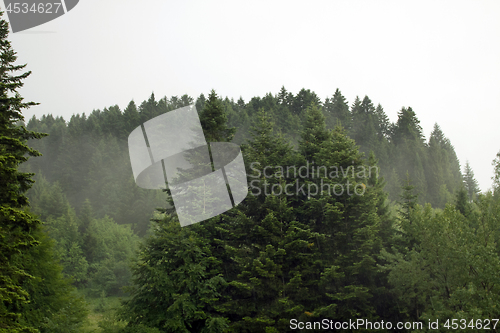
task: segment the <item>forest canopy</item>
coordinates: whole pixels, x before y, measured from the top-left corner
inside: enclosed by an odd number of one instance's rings
[[[413,331],[499,331],[500,305],[500,152],[493,157],[492,189],[481,191],[468,160],[462,167],[452,144],[437,123],[426,138],[415,108],[403,105],[392,123],[381,105],[364,95],[349,102],[337,88],[324,100],[308,88],[293,93],[284,88],[246,101],[219,96],[215,90],[196,96],[151,97],[141,102],[131,101],[125,108],[114,105],[65,118],[48,114],[25,119],[22,112],[38,103],[25,101],[19,92],[30,73],[24,64],[16,64],[17,56],[8,39],[9,28],[0,11],[0,333],[160,333],[279,332],[320,330]],[[249,194],[237,200],[230,181],[234,175],[194,149],[182,156],[184,161],[201,168],[179,170],[179,181],[199,177],[202,170],[219,174],[219,192],[227,191],[229,205],[199,223],[181,223],[182,205],[176,205],[173,181],[160,190],[148,190],[138,186],[132,171],[127,140],[133,129],[143,133],[142,149],[154,160],[145,122],[188,105],[195,105],[205,140],[220,143],[219,147],[241,147],[242,180],[237,183]],[[196,194],[204,200],[193,200],[192,191],[178,191],[205,214],[205,202],[219,203],[205,182]],[[233,160],[231,153],[221,148],[220,156]],[[174,144],[179,136],[171,135],[165,144]],[[429,94],[414,95],[429,100]],[[135,47],[143,55],[145,47]]]
[[[296,96],[282,87],[278,93],[253,98],[248,102],[219,97],[214,91],[196,98],[187,96],[156,99],[155,95],[137,105],[132,100],[123,111],[117,105],[64,119],[47,115],[29,120],[27,129],[50,134],[47,138],[29,143],[44,155],[24,164],[25,169],[36,173],[36,183],[28,193],[33,210],[45,223],[66,276],[89,297],[126,297],[114,320],[100,324],[106,331],[183,332],[280,332],[290,330],[290,320],[305,322],[333,318],[338,322],[356,318],[397,322],[496,316],[497,297],[495,268],[500,260],[497,239],[499,209],[498,186],[491,192],[482,193],[468,162],[462,171],[453,146],[436,123],[428,140],[412,107],[402,107],[395,122],[391,124],[381,104],[375,106],[369,97],[356,98],[350,106],[338,89],[323,102],[313,91],[302,89]],[[127,138],[131,131],[150,118],[195,103],[207,141],[231,141],[241,145],[246,164],[250,193],[240,205],[214,218],[185,228],[180,227],[169,191],[141,189],[135,184],[128,155]],[[302,189],[342,186],[350,190],[357,183],[360,195],[324,191],[284,193],[270,190],[294,185]]]

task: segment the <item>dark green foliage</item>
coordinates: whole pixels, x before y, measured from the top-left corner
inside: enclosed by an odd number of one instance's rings
[[[336,125],[340,125],[346,129],[350,129],[352,125],[351,115],[350,112],[349,107],[345,98],[341,93],[339,89],[337,88],[332,98],[326,98],[324,105],[324,111],[326,118],[326,123],[329,128],[334,128]]]
[[[299,151],[306,160],[312,162],[321,148],[321,144],[331,138],[330,132],[326,130],[325,118],[321,111],[316,104],[312,104],[306,111],[304,130],[303,130],[299,144]]]
[[[457,209],[460,213],[466,217],[468,217],[472,211],[472,207],[470,202],[468,196],[467,190],[465,188],[461,188],[457,193],[455,200],[455,209]]]
[[[321,110],[314,103],[307,110],[298,152],[294,152],[282,137],[274,131],[271,115],[262,109],[258,112],[251,132],[252,138],[245,147],[245,159],[250,162],[250,186],[253,194],[234,209],[207,221],[181,228],[173,214],[158,220],[154,236],[148,240],[134,269],[135,286],[132,290],[132,298],[125,303],[123,317],[129,321],[129,326],[144,325],[158,328],[166,332],[182,331],[189,332],[211,331],[248,332],[280,332],[288,330],[290,318],[298,318],[302,320],[328,318],[348,319],[356,315],[372,318],[393,312],[388,305],[390,298],[381,296],[385,293],[384,276],[377,270],[378,256],[384,242],[389,242],[391,232],[381,233],[380,228],[381,219],[390,228],[391,222],[386,209],[381,180],[374,174],[369,174],[369,166],[376,168],[376,161],[372,155],[368,166],[354,143],[339,126],[333,133],[327,130]],[[335,165],[349,171],[340,172],[340,178],[325,176],[319,179],[333,186],[336,182],[349,189],[338,195],[316,191],[307,195],[288,195],[282,189],[288,185],[317,185],[318,177],[313,175],[312,162],[318,165]],[[281,170],[298,166],[310,168],[305,178]],[[363,195],[354,194],[356,187]]]
[[[233,141],[241,144],[247,168],[250,194],[241,204],[221,215],[187,227],[180,228],[169,192],[142,190],[134,182],[128,160],[127,134],[144,121],[194,101],[187,96],[156,99],[154,94],[138,107],[132,101],[123,112],[116,106],[94,111],[88,116],[76,115],[66,124],[63,119],[49,116],[31,120],[27,127],[52,133],[52,141],[31,142],[47,155],[29,164],[31,170],[41,170],[40,180],[29,194],[35,210],[46,223],[64,267],[63,274],[73,277],[73,283],[93,295],[120,295],[130,278],[128,262],[138,238],[131,231],[144,235],[154,208],[161,207],[133,266],[134,282],[118,323],[106,319],[101,326],[105,332],[179,332],[280,332],[289,330],[289,320],[295,318],[304,321],[327,319],[345,320],[356,318],[394,320],[416,319],[434,315],[428,304],[443,295],[439,288],[429,292],[422,281],[433,278],[436,271],[422,271],[420,264],[425,260],[432,267],[434,260],[420,245],[444,240],[437,228],[435,234],[417,233],[420,226],[430,228],[426,221],[446,221],[450,218],[460,218],[477,230],[479,219],[483,209],[463,196],[460,167],[453,147],[437,125],[427,143],[414,111],[403,107],[395,124],[390,123],[381,105],[376,106],[367,96],[354,102],[351,109],[338,89],[323,105],[313,92],[303,88],[296,96],[282,87],[278,94],[251,98],[248,102],[219,97],[213,90],[206,98],[201,94],[196,103],[207,141]],[[442,208],[453,199],[457,213],[422,213],[417,202],[428,202]],[[321,166],[338,168],[336,173],[318,171]],[[397,283],[410,283],[408,294]],[[297,175],[300,167],[307,175]],[[402,192],[402,202],[394,205]],[[450,303],[442,301],[440,306],[447,307]],[[415,277],[404,276],[411,270]]]
[[[16,55],[7,39],[8,24],[0,19],[0,189],[0,331],[12,333],[19,332],[76,332],[86,314],[83,302],[73,295],[73,290],[68,281],[64,280],[52,247],[52,242],[41,229],[40,220],[29,211],[27,198],[25,194],[34,181],[30,177],[34,174],[18,171],[21,163],[26,162],[29,156],[39,156],[38,152],[26,144],[29,139],[41,139],[44,135],[25,128],[21,111],[36,103],[25,103],[18,92],[29,72],[16,76],[16,72],[23,69],[26,65],[14,65]],[[60,214],[65,198],[53,196],[54,202],[54,211],[47,210],[45,214]]]
[[[415,186],[411,184],[413,183],[408,173],[406,175],[406,179],[402,186],[402,193],[400,197],[400,204],[402,208],[400,211],[403,220],[408,222],[411,226],[412,221],[411,217],[412,213],[416,206],[418,197],[418,193],[415,193]]]
[[[291,109],[290,111],[294,114],[298,115],[302,118],[307,108],[314,104],[321,105],[321,101],[317,95],[313,92],[308,89],[307,90],[303,88],[299,92],[292,100]]]
[[[392,140],[396,142],[413,141],[423,143],[423,136],[422,129],[420,123],[411,107],[406,108],[404,107],[398,112],[398,118],[397,122],[394,127],[392,135]]]
[[[204,108],[200,115],[200,121],[202,125],[205,137],[208,142],[218,142],[231,141],[234,135],[235,129],[227,127],[227,116],[222,102],[213,89],[204,105]]]
[[[24,69],[25,65],[13,65],[17,58],[7,38],[9,29],[6,21],[1,18],[0,23],[0,186],[0,321],[0,332],[35,332],[28,325],[18,322],[23,312],[23,307],[29,300],[29,295],[23,285],[33,278],[15,257],[28,251],[39,243],[33,233],[39,228],[40,222],[34,215],[27,210],[28,201],[25,193],[30,187],[32,183],[31,174],[19,171],[20,164],[27,161],[28,156],[35,156],[39,155],[37,151],[27,146],[27,139],[40,139],[43,135],[26,129],[22,124],[23,118],[21,111],[35,104],[31,102],[24,102],[18,91],[23,85],[23,80],[30,75],[30,71],[16,76],[17,71]]]
[[[221,332],[227,325],[227,321],[221,317],[217,318],[215,306],[220,295],[220,290],[226,283],[219,273],[220,261],[213,256],[204,226],[199,223],[188,228],[181,228],[177,219],[168,215],[157,222],[155,229],[155,237],[150,239],[140,252],[138,264],[134,269],[134,281],[137,288],[131,289],[132,299],[126,302],[124,316],[129,322],[129,326],[143,325],[160,328],[164,332]],[[146,289],[140,286],[148,286]]]

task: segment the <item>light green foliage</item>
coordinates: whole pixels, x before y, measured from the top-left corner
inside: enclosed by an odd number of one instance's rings
[[[56,240],[55,251],[59,258],[64,268],[63,271],[67,277],[72,277],[75,283],[80,284],[87,280],[87,275],[88,263],[84,255],[82,248],[83,243],[79,233],[77,217],[72,209],[68,205],[66,213],[59,217],[50,217],[46,219],[46,224],[49,235]]]
[[[49,238],[44,231],[37,231],[34,236],[40,245],[15,258],[34,279],[24,282],[23,287],[30,296],[30,302],[26,304],[22,307],[23,313],[22,322],[28,325],[38,328],[41,333],[62,333],[79,332],[87,314],[86,304],[81,297],[77,296],[75,288],[70,284],[70,280],[64,277],[61,266],[58,262],[58,256],[53,249],[54,241]]]
[[[138,244],[138,238],[132,231],[129,226],[116,224],[110,217],[92,220],[87,230],[87,259],[89,263],[89,272],[88,276],[90,289],[93,294],[98,294],[103,291],[108,295],[121,295],[124,291],[121,289],[130,283],[131,273],[129,269],[129,260],[133,258]]]
[[[405,235],[415,240],[415,246],[408,251],[398,252],[394,255],[386,254],[391,263],[390,267],[389,280],[394,287],[394,291],[397,295],[399,304],[410,318],[425,320],[439,318],[441,322],[448,318],[495,318],[500,314],[499,299],[498,271],[500,267],[499,241],[500,237],[500,204],[489,194],[479,196],[475,210],[468,218],[464,216],[451,205],[447,205],[444,211],[433,211],[429,205],[424,208],[418,205],[411,213],[411,223],[402,223],[402,229]]]

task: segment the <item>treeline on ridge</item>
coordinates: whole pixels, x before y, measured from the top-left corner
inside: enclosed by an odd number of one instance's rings
[[[47,231],[55,240],[55,249],[63,264],[64,272],[80,288],[87,288],[91,294],[122,295],[122,287],[131,283],[130,295],[117,314],[123,322],[109,323],[105,332],[222,332],[276,332],[289,330],[290,318],[306,321],[334,318],[338,321],[360,318],[372,320],[405,321],[477,315],[497,316],[495,305],[499,302],[494,270],[500,266],[498,242],[483,241],[488,237],[500,239],[497,229],[500,204],[497,193],[480,194],[471,170],[467,166],[463,177],[452,146],[436,125],[429,141],[424,139],[418,119],[411,108],[401,108],[396,124],[389,123],[381,107],[374,107],[369,98],[357,99],[350,108],[338,90],[322,104],[313,92],[303,90],[294,96],[283,89],[276,97],[269,94],[248,102],[219,99],[213,90],[206,99],[203,95],[195,100],[207,141],[233,141],[241,144],[246,163],[258,162],[260,166],[293,166],[311,168],[310,163],[343,167],[379,167],[384,180],[375,176],[345,174],[339,179],[309,177],[298,179],[301,185],[323,182],[345,184],[358,182],[367,188],[362,196],[321,193],[316,196],[300,195],[249,195],[240,205],[221,215],[185,228],[180,227],[170,196],[160,191],[142,190],[135,185],[128,159],[127,134],[148,119],[195,102],[188,97],[155,100],[154,95],[138,107],[132,101],[123,112],[116,106],[88,115],[74,115],[67,124],[63,119],[47,116],[29,121],[28,129],[51,133],[49,137],[32,143],[45,155],[29,160],[28,170],[38,172],[37,181],[28,194],[34,211],[45,222]],[[247,167],[249,177],[260,180],[259,186],[291,184],[298,180],[274,175],[268,177]],[[124,266],[139,242],[132,230],[141,235],[151,233],[140,247],[131,273]],[[207,126],[208,115],[216,115],[213,126]],[[444,209],[419,206],[418,201]],[[396,205],[387,200],[388,196],[398,201]],[[462,256],[464,246],[471,251]]]
[[[123,111],[117,105],[94,111],[88,115],[75,114],[67,121],[62,118],[44,114],[40,119],[33,117],[27,125],[28,129],[50,134],[46,139],[32,142],[33,147],[44,155],[29,161],[25,167],[50,183],[57,182],[72,207],[79,212],[85,200],[89,200],[96,216],[100,218],[108,215],[120,224],[131,224],[140,236],[146,232],[149,219],[154,208],[164,205],[157,192],[139,189],[134,183],[128,155],[127,139],[130,132],[145,121],[171,110],[195,103],[199,112],[203,111],[206,98],[202,93],[196,100],[186,95],[180,97],[162,98],[158,102],[153,94],[138,106],[132,100]],[[283,87],[277,95],[268,94],[263,97],[255,97],[246,103],[241,98],[237,101],[226,98],[221,100],[230,127],[237,128],[233,142],[240,144],[249,138],[249,129],[259,110],[264,108],[276,125],[274,131],[280,132],[296,147],[308,107],[314,104],[321,108],[328,129],[332,129],[338,124],[342,125],[367,157],[371,150],[379,161],[380,174],[386,181],[385,189],[389,194],[389,199],[397,200],[400,193],[400,186],[408,174],[415,184],[420,203],[429,202],[435,207],[442,207],[462,185],[463,178],[453,146],[436,124],[429,139],[425,139],[418,119],[411,107],[404,107],[399,111],[397,123],[390,123],[381,105],[374,106],[373,102],[366,95],[362,100],[357,97],[350,107],[338,88],[332,96],[321,101],[315,93],[305,89],[294,95]],[[480,192],[476,184],[472,184],[472,193]]]

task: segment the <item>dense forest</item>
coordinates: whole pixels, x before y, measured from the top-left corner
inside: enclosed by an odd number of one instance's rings
[[[439,320],[439,331],[500,331],[494,320],[500,316],[500,152],[494,158],[493,190],[481,192],[468,163],[462,169],[453,146],[437,124],[427,140],[412,107],[402,107],[395,123],[391,123],[382,107],[367,96],[348,102],[338,88],[325,101],[306,88],[294,95],[283,87],[277,93],[238,101],[218,96],[214,90],[194,98],[187,95],[158,98],[154,95],[137,105],[133,100],[123,110],[117,105],[64,119],[47,114],[24,121],[21,111],[31,106],[16,93],[29,73],[16,74],[25,67],[14,65],[16,57],[7,39],[8,24],[1,20],[0,123],[0,332],[268,332],[356,330],[342,324],[361,319],[374,323],[387,323],[379,331],[431,331],[427,323]],[[149,119],[190,104],[195,104],[208,142],[232,142],[241,145],[250,186],[248,196],[241,204],[211,219],[181,228],[169,190],[144,190],[135,185],[126,142],[131,131]],[[268,189],[288,187],[324,189],[324,185],[348,189],[339,193],[321,190],[295,193],[273,192]],[[344,170],[335,174],[318,172],[319,165]],[[275,172],[292,168],[306,170],[305,175]],[[401,322],[411,326],[396,327]]]

